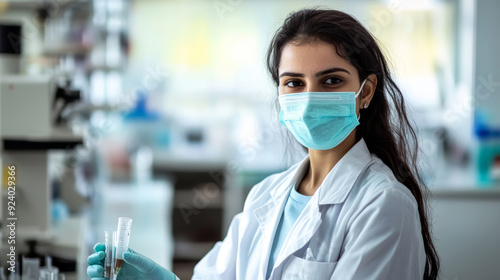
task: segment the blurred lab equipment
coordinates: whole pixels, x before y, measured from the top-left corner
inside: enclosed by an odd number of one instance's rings
[[[31,259],[23,257],[23,267],[22,280],[59,280],[59,275],[63,279],[66,277],[62,274],[59,274],[59,269],[52,265],[52,259],[50,256],[46,256],[45,262],[46,266],[40,268],[40,259],[36,258],[35,259]]]
[[[71,88],[71,80],[67,79],[64,86],[60,86],[58,85],[56,89],[52,108],[53,116],[56,125],[61,125],[65,119],[64,117],[65,109],[73,103],[77,102],[81,100],[81,95],[80,90],[75,90]]]
[[[28,251],[23,254],[22,253],[20,258],[24,259],[26,258],[30,260],[38,260],[39,265],[36,267],[44,266],[49,266],[57,269],[62,272],[71,272],[76,270],[76,264],[75,260],[71,260],[66,258],[59,257],[54,255],[40,254],[37,251],[37,246],[42,247],[44,246],[44,243],[40,243],[35,240],[27,240],[26,243],[28,247]],[[19,269],[24,272],[24,261]],[[51,263],[48,265],[48,260]]]
[[[44,20],[44,41],[46,49],[55,52],[59,51],[53,46],[73,46],[80,51],[83,51],[93,43],[92,36],[91,27],[88,20],[90,17],[91,11],[87,6],[80,3],[70,3],[64,12],[57,13],[53,13]]]
[[[40,260],[37,258],[28,258],[24,256],[23,256],[22,260],[23,264],[22,279],[25,280],[38,280],[40,273]]]
[[[32,207],[21,207],[17,208],[18,225],[20,229],[19,236],[28,235],[48,234],[52,226],[51,199],[52,195],[51,188],[51,175],[48,168],[48,157],[49,151],[54,149],[69,150],[83,143],[82,138],[72,133],[67,127],[57,126],[51,116],[50,110],[54,97],[54,80],[50,77],[8,76],[1,76],[0,81],[0,133],[3,147],[2,154],[3,164],[15,164],[16,168],[29,176],[19,176],[17,192],[23,194],[16,197],[19,204],[26,204]]]
[[[473,87],[471,92],[472,102],[474,110],[473,119],[474,130],[477,144],[476,165],[479,184],[486,187],[494,186],[498,186],[500,182],[500,111],[498,110],[500,102],[500,98],[499,91],[500,87],[498,71],[500,63],[500,56],[496,55],[497,51],[497,47],[500,42],[500,37],[496,35],[495,27],[498,26],[500,21],[497,12],[500,7],[500,2],[491,0],[484,1],[475,1],[474,46],[473,82]]]
[[[474,119],[475,133],[478,141],[477,162],[476,166],[477,166],[478,177],[479,183],[488,184],[494,182],[500,182],[500,127],[494,127],[495,113],[497,112],[490,112],[477,108],[475,114]]]
[[[47,265],[43,267],[40,270],[40,280],[58,280],[59,278],[59,270],[57,267],[53,266],[52,265],[52,259],[49,255],[48,257],[47,255],[45,263]]]

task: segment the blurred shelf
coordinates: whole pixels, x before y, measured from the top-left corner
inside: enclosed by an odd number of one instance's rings
[[[190,171],[222,170],[226,168],[227,163],[226,159],[202,157],[204,156],[190,158],[186,157],[181,157],[172,153],[164,152],[155,152],[153,159],[153,168],[159,170],[165,169],[169,170]]]
[[[433,198],[444,198],[485,199],[496,199],[500,198],[500,181],[484,182],[479,182],[477,171],[473,165],[459,166],[449,162],[443,162],[440,164],[436,165],[433,171],[435,175],[429,184],[430,196]]]
[[[470,187],[466,188],[430,188],[432,198],[456,198],[479,199],[500,199],[500,182],[498,185],[490,187],[483,187],[475,186],[471,185]]]
[[[60,149],[64,150],[68,149],[72,149],[79,145],[83,145],[83,136],[74,134],[67,127],[61,128],[52,128],[49,134],[42,136],[28,136],[6,135],[2,136],[0,140],[3,142],[3,149],[8,151],[47,150]]]
[[[60,5],[57,7],[62,7],[71,4],[87,4],[91,2],[88,0],[65,0],[55,1],[33,0],[11,0],[9,1],[0,1],[0,4],[7,4],[8,8],[25,9],[32,9],[41,8],[45,4]]]
[[[53,56],[74,55],[85,55],[91,52],[92,50],[92,45],[87,45],[76,43],[71,43],[64,45],[47,47],[43,50],[42,54],[46,56]]]
[[[83,140],[47,140],[35,140],[37,141],[22,139],[11,139],[3,138],[3,151],[36,151],[59,150],[64,150],[73,149],[79,145],[83,145]]]
[[[90,64],[85,66],[85,69],[90,72],[95,71],[103,71],[107,72],[114,71],[123,71],[125,70],[125,66],[123,65],[114,65],[114,66],[103,64]]]
[[[11,0],[7,1],[0,1],[0,3],[7,3],[8,7],[8,8],[23,9],[34,9],[43,7],[44,4],[61,5],[58,7],[62,7],[71,4],[88,4],[91,2],[88,0],[64,0],[60,1],[34,0]]]

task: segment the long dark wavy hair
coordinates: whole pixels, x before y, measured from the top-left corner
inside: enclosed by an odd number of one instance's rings
[[[373,36],[353,17],[337,10],[305,9],[289,15],[273,37],[267,53],[267,67],[275,83],[279,85],[278,71],[282,50],[287,43],[302,43],[317,40],[330,44],[336,47],[338,55],[350,62],[358,71],[360,82],[372,74],[376,74],[378,81],[374,95],[369,107],[363,110],[363,120],[357,128],[356,134],[358,138],[363,137],[370,151],[379,157],[393,172],[396,178],[410,190],[417,202],[426,256],[424,279],[437,279],[439,270],[439,258],[433,243],[428,218],[428,207],[426,201],[428,190],[419,171],[417,161],[418,145],[416,132],[406,113],[406,106],[402,93],[394,81],[388,68],[386,60],[383,55]]]

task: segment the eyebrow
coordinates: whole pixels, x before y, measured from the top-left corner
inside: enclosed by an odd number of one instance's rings
[[[323,75],[335,72],[344,72],[348,74],[350,74],[350,72],[343,68],[335,67],[334,68],[330,68],[316,73],[315,76],[318,77],[322,76]],[[281,78],[285,76],[296,77],[304,77],[306,76],[302,73],[290,72],[284,72],[278,77]]]

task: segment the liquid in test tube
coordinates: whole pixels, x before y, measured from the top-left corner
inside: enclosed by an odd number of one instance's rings
[[[117,236],[116,259],[114,274],[117,276],[124,262],[122,258],[123,252],[127,252],[129,243],[131,228],[132,223],[132,219],[124,217],[120,217],[118,221]]]
[[[111,276],[112,272],[112,267],[113,249],[114,245],[115,245],[113,241],[114,236],[116,236],[116,232],[114,231],[104,231],[105,237],[105,251],[104,272],[104,277],[108,278]]]

